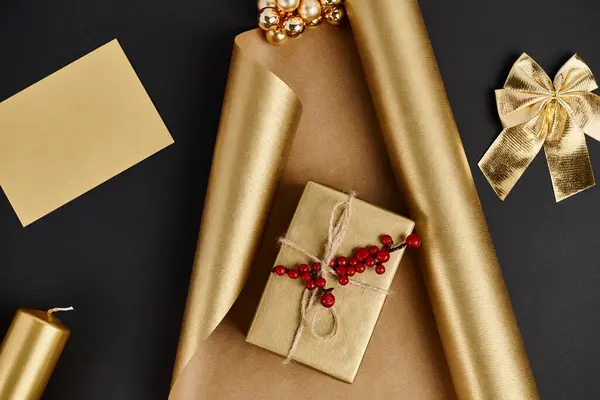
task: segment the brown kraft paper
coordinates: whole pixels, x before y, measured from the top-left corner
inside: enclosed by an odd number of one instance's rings
[[[238,102],[239,118],[222,118],[221,126],[242,128],[259,120],[270,126],[264,114],[257,114],[261,104],[274,105],[273,90],[282,83],[292,89],[302,104],[302,114],[280,182],[266,226],[266,212],[264,207],[249,239],[253,242],[266,228],[252,265],[253,248],[244,247],[244,262],[196,266],[205,276],[193,273],[187,307],[198,314],[186,312],[172,394],[173,399],[213,398],[218,399],[295,399],[320,396],[336,399],[453,399],[538,399],[537,391],[459,137],[416,0],[346,0],[354,37],[347,29],[322,26],[278,48],[268,45],[258,30],[237,36],[234,54],[252,60],[274,75],[266,77],[260,68],[251,68],[263,81],[264,90],[250,90],[240,83],[253,78],[240,63],[233,64],[227,95],[248,100],[245,104]],[[347,191],[356,189],[361,199],[412,218],[425,243],[420,260],[431,303],[424,288],[420,272],[411,256],[404,258],[387,301],[356,380],[351,386],[297,364],[282,366],[280,357],[243,342],[277,251],[274,242],[286,230],[305,183],[310,180]],[[268,154],[260,151],[244,165],[231,158],[229,168],[235,172],[250,167],[260,168]],[[246,209],[243,196],[236,196],[227,209],[216,207],[212,220]],[[207,226],[203,221],[200,236],[223,242],[218,224]],[[293,99],[279,97],[281,110],[290,110]],[[205,291],[203,277],[214,283],[214,293]],[[403,193],[398,193],[392,168]],[[236,298],[236,303],[224,319],[220,321]],[[231,194],[239,194],[233,186],[228,186]]]
[[[208,337],[193,337],[193,331],[182,331],[182,340],[191,341],[196,350],[175,376],[170,399],[236,399],[287,400],[326,396],[331,399],[401,399],[420,400],[455,399],[454,393],[425,288],[415,260],[407,253],[403,259],[391,289],[393,295],[388,297],[355,381],[350,385],[299,364],[282,365],[281,357],[245,342],[246,335],[277,253],[276,239],[286,232],[305,185],[310,180],[345,191],[356,190],[360,199],[403,215],[402,197],[398,191],[351,33],[347,29],[323,26],[309,32],[299,40],[289,41],[285,46],[274,47],[265,42],[263,34],[258,29],[237,36],[234,53],[255,60],[274,74],[273,79],[284,82],[295,92],[302,103],[302,116],[288,156],[255,262],[248,269],[244,288],[230,312]],[[245,96],[253,100],[252,104],[261,104],[269,95],[268,91]],[[239,265],[225,273],[224,266],[212,273],[224,277],[239,270]],[[191,279],[190,290],[202,285],[203,281]],[[234,91],[230,72],[228,91]],[[195,320],[197,330],[204,320]],[[245,116],[251,120],[256,116],[249,113]],[[207,309],[216,307],[207,301]],[[229,285],[222,285],[221,290],[229,289]]]

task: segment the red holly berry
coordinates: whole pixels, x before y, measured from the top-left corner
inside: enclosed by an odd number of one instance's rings
[[[406,243],[407,247],[414,249],[418,248],[421,244],[421,240],[419,236],[415,234],[410,234],[406,239]]]
[[[279,276],[282,276],[286,274],[287,270],[283,265],[278,265],[273,268],[273,272]]]
[[[390,254],[388,251],[384,250],[380,250],[377,254],[377,260],[382,263],[388,262],[390,258]]]
[[[391,257],[390,252],[405,246],[413,249],[418,248],[421,244],[421,239],[415,234],[408,235],[404,244],[393,248],[394,241],[391,235],[386,234],[379,237],[383,245],[381,248],[375,245],[357,249],[354,257],[347,258],[342,256],[330,260],[328,272],[334,271],[338,278],[338,283],[343,286],[347,285],[351,282],[349,277],[353,277],[356,273],[363,273],[367,267],[374,268],[376,273],[380,276],[387,271],[383,264],[390,260]],[[325,289],[327,282],[325,278],[321,276],[322,266],[320,262],[313,262],[310,266],[307,264],[300,264],[297,269],[288,269],[282,265],[273,266],[272,272],[280,276],[287,274],[289,278],[295,280],[300,277],[307,289],[312,291],[318,288],[322,289],[321,302],[323,306],[328,308],[333,306],[335,302],[335,297],[331,292],[333,288]]]
[[[299,272],[302,274],[303,274],[310,271],[308,265],[304,264],[301,264],[298,268]]]
[[[326,292],[328,293],[324,293],[321,298],[321,303],[324,307],[328,308],[332,307],[335,303],[335,296],[330,292]]]
[[[346,273],[347,272],[345,267],[341,266],[338,266],[335,270],[336,274],[339,276],[344,276]]]
[[[368,250],[364,248],[361,248],[356,251],[356,258],[360,261],[358,262],[363,262],[366,260],[369,255],[369,251]]]
[[[306,273],[301,274],[301,280],[306,283],[312,280],[312,278],[309,272],[304,272]]]
[[[384,246],[390,246],[393,244],[393,240],[391,236],[386,234],[381,237],[381,241]]]

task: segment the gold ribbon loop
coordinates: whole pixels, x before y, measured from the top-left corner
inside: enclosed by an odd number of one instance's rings
[[[594,178],[586,142],[585,133],[600,141],[600,97],[592,93],[598,86],[589,67],[575,54],[562,67],[552,82],[541,67],[524,52],[513,66],[502,89],[496,90],[496,99],[499,116],[504,129],[479,162],[479,166],[500,199],[504,200],[543,146],[545,152],[554,190],[556,201],[560,201],[594,185]]]

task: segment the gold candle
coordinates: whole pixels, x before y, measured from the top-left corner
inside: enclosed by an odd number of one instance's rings
[[[57,311],[69,311],[73,308],[57,308],[47,311],[19,309],[16,314],[0,348],[0,400],[36,400],[40,399],[70,334],[70,330],[52,314]]]

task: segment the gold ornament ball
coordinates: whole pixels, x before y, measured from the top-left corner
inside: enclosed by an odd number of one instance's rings
[[[292,12],[298,8],[300,1],[301,0],[277,0],[277,5],[282,11],[287,12]]]
[[[322,8],[319,0],[301,0],[298,10],[298,15],[306,22],[312,21],[320,16]]]
[[[329,24],[334,25],[339,25],[345,14],[344,13],[344,9],[341,7],[333,7],[328,9],[327,9],[325,13],[325,18]]]
[[[270,7],[268,7],[261,10],[259,14],[258,23],[260,28],[266,31],[272,30],[276,28],[279,23],[279,16],[275,9]]]
[[[316,18],[306,23],[306,26],[310,28],[311,27],[315,27],[321,24],[323,19],[321,15]]]
[[[271,30],[266,33],[266,38],[268,42],[274,45],[279,45],[283,43],[287,40],[287,36],[285,32],[282,30],[279,29],[275,30]]]
[[[342,0],[321,0],[322,5],[327,7],[336,6],[342,4]]]
[[[259,11],[262,10],[267,7],[274,8],[276,7],[276,0],[258,0],[257,3],[257,7]]]
[[[285,21],[284,26],[285,31],[287,35],[292,38],[298,37],[304,32],[305,28],[305,24],[303,19],[299,17],[292,17]]]

